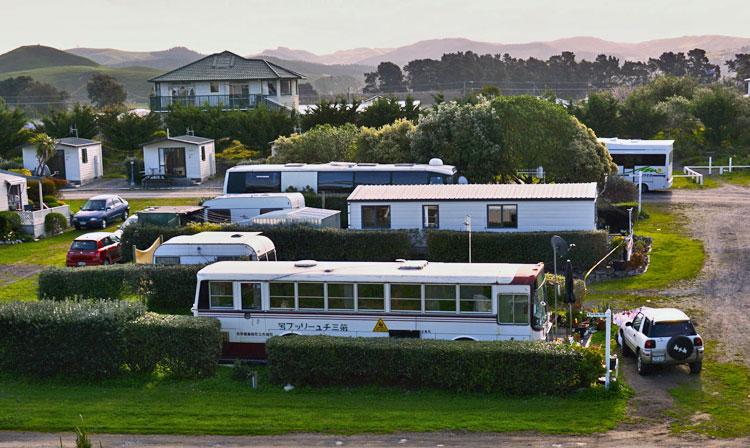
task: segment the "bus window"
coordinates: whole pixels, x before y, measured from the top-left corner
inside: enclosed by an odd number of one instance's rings
[[[491,286],[469,285],[460,285],[459,289],[460,297],[460,312],[465,313],[492,313],[491,294]]]
[[[354,284],[334,283],[329,283],[327,286],[328,300],[328,310],[354,310]]]
[[[425,312],[456,312],[456,287],[453,285],[425,285]]]
[[[391,173],[386,171],[361,171],[355,173],[355,185],[387,185],[391,184]]]
[[[331,172],[318,172],[318,192],[350,192],[354,189],[353,172],[348,172],[333,171]]]
[[[324,309],[324,283],[298,283],[298,305],[299,309]]]
[[[230,173],[227,183],[227,193],[233,194],[240,193],[252,193],[281,192],[281,172],[265,172],[259,171],[257,172],[234,172]]]
[[[519,294],[502,294],[498,294],[498,324],[504,324],[529,325],[529,315],[528,296]]]
[[[295,308],[295,292],[294,283],[270,283],[270,309],[291,309]]]
[[[359,311],[383,311],[385,298],[384,289],[385,289],[383,284],[357,284],[357,301]]]
[[[411,284],[391,284],[391,298],[390,302],[391,306],[391,311],[421,311],[421,285]]]
[[[445,176],[438,174],[430,173],[429,180],[429,184],[442,184],[453,183],[447,181],[447,176]]]
[[[209,298],[210,308],[216,308],[229,309],[233,308],[233,282],[209,282]]]
[[[403,185],[419,185],[428,183],[428,173],[424,172],[414,171],[394,171],[392,174],[392,182],[395,186],[396,184]],[[442,183],[441,181],[436,183]]]
[[[240,283],[242,310],[261,310],[261,292],[260,283]]]

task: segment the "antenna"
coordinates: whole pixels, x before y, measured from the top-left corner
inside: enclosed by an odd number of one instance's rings
[[[187,127],[186,130],[186,135],[193,136],[195,135],[194,130],[189,127]]]
[[[69,134],[75,134],[75,137],[78,138],[79,136],[77,127],[75,123],[69,127]]]

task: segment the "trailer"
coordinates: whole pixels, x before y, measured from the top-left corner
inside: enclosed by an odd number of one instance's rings
[[[219,261],[276,261],[276,251],[273,242],[259,232],[203,232],[193,235],[182,235],[174,237],[159,246],[154,253],[153,264],[168,265],[209,264]]]

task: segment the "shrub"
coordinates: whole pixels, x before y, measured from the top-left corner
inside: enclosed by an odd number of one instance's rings
[[[142,305],[136,303],[116,302],[58,302],[41,301],[37,302],[12,302],[0,307],[0,367],[4,370],[43,376],[58,374],[68,374],[95,377],[109,376],[118,372],[123,361],[125,352],[125,339],[124,328],[126,323],[136,318],[144,312]]]
[[[53,212],[46,215],[44,225],[46,235],[55,235],[60,233],[65,230],[68,226],[68,220],[64,215],[60,213]]]
[[[21,218],[19,214],[9,211],[0,211],[0,240],[11,240],[17,238],[21,230]]]
[[[535,263],[544,262],[549,272],[553,264],[553,252],[550,241],[552,235],[559,235],[569,243],[577,245],[567,256],[577,271],[587,270],[603,257],[607,252],[607,233],[603,231],[584,231],[580,232],[516,232],[510,233],[476,232],[472,233],[472,262]],[[445,231],[429,231],[427,235],[428,257],[429,261],[460,262],[468,262],[468,236],[465,232]]]
[[[126,325],[125,336],[127,342],[126,362],[133,371],[152,372],[158,365],[169,370],[172,375],[179,377],[206,377],[214,374],[221,351],[222,339],[219,320],[186,316],[162,315],[148,313]]]
[[[599,375],[603,361],[600,352],[575,346],[540,342],[504,341],[500,342],[446,341],[416,339],[309,337],[298,336],[292,338],[272,337],[267,344],[270,381],[277,384],[291,384],[305,386],[354,386],[371,385],[403,387],[410,389],[430,388],[460,392],[478,392],[520,395],[563,393],[591,385]]]
[[[612,174],[607,177],[601,196],[601,198],[613,203],[632,202],[637,200],[637,188],[635,184],[616,174]]]

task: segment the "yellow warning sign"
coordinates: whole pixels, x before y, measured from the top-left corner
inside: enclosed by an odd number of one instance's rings
[[[389,331],[387,326],[381,317],[376,323],[372,331],[375,332],[387,332]]]

